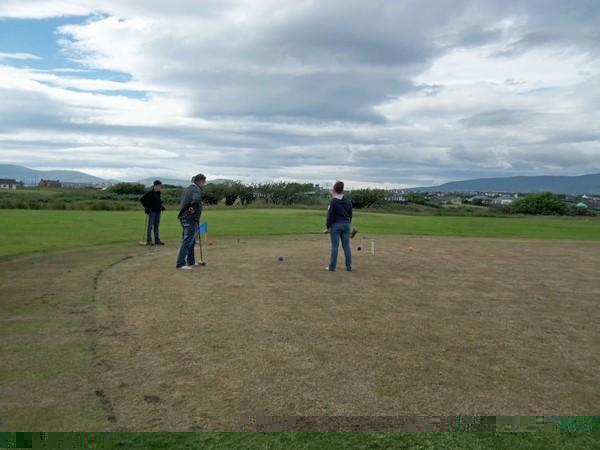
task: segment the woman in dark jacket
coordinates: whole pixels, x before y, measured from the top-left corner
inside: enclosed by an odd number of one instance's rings
[[[343,195],[344,189],[344,183],[338,180],[333,187],[333,197],[328,208],[326,224],[326,232],[330,232],[331,244],[331,252],[329,265],[323,270],[331,271],[335,271],[337,262],[339,243],[341,241],[345,257],[346,271],[352,271],[352,259],[349,239],[350,239],[352,215],[352,201]]]

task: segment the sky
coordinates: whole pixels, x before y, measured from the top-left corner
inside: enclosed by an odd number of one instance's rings
[[[600,0],[231,0],[0,0],[0,164],[16,164],[39,170],[71,169],[104,178],[132,181],[153,177],[188,179],[200,171],[210,179],[227,178],[249,183],[292,181],[326,184],[342,179],[349,188],[399,188],[436,185],[465,179],[530,175],[579,175],[600,172]]]

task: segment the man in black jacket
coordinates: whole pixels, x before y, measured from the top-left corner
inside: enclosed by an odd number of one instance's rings
[[[159,226],[160,224],[161,212],[165,210],[162,202],[161,195],[162,182],[156,179],[153,183],[153,188],[141,197],[140,201],[144,208],[146,214],[148,214],[148,224],[146,234],[147,245],[154,245],[151,240],[152,230],[154,231],[154,241],[156,245],[165,245],[160,239]]]

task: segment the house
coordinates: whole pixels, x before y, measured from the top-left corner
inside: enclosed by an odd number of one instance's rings
[[[597,198],[593,197],[585,202],[586,205],[590,208],[598,210],[600,209],[600,198]]]
[[[503,195],[497,197],[492,200],[492,203],[498,205],[508,205],[512,204],[515,200],[515,197],[511,196]]]
[[[42,179],[38,184],[38,187],[62,187],[61,182],[58,180],[46,180]]]
[[[390,192],[385,198],[385,200],[389,202],[403,204],[407,204],[408,202],[406,198],[402,195]]]
[[[469,202],[475,204],[489,204],[492,202],[492,198],[486,195],[477,195],[468,199]]]
[[[385,195],[384,200],[393,203],[406,204],[409,202],[408,201],[403,190],[397,189],[387,189]]]
[[[0,179],[0,189],[16,189],[18,184],[16,180],[14,179]]]
[[[584,195],[580,197],[581,200],[577,203],[575,205],[576,207],[581,208],[587,209],[588,208],[596,210],[600,210],[600,198],[591,196]],[[574,203],[578,201],[576,200],[575,199]]]

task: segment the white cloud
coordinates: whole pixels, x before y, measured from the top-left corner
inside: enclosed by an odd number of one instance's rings
[[[599,7],[593,2],[564,3],[557,0],[521,2],[460,0],[452,3],[436,0],[372,1],[346,0],[277,2],[273,0],[187,1],[28,1],[4,0],[0,6],[0,18],[40,18],[83,16],[57,28],[56,37],[64,56],[76,64],[42,70],[16,64],[45,57],[33,51],[0,52],[0,162],[15,162],[34,167],[72,168],[115,178],[135,178],[199,171],[245,180],[268,177],[315,181],[342,177],[356,184],[403,186],[468,178],[523,174],[578,174],[600,170],[598,103],[600,96]]]
[[[3,0],[0,4],[0,18],[35,19],[40,19],[69,16],[85,16],[95,12],[94,1],[87,0]]]
[[[17,60],[40,60],[41,58],[35,55],[26,53],[0,53],[0,60],[12,59]]]

